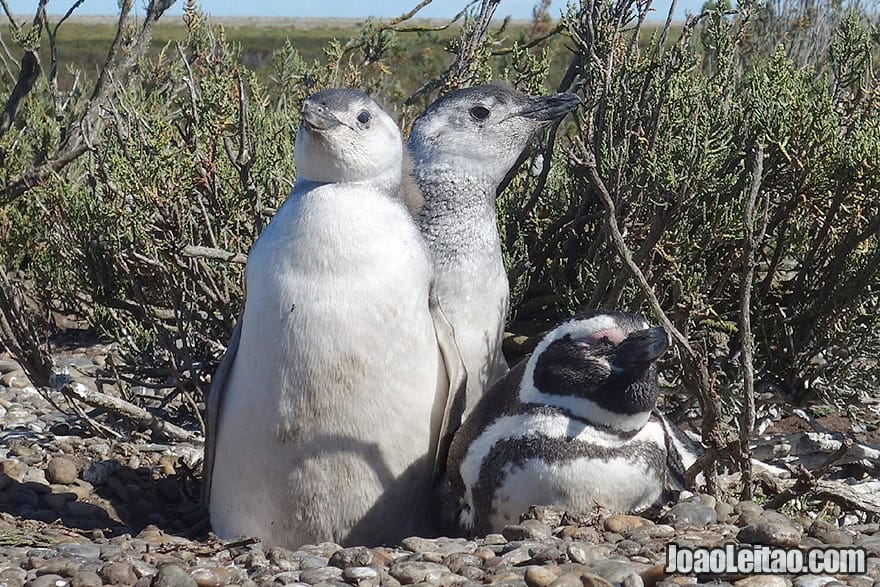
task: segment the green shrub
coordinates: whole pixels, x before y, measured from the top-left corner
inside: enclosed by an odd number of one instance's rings
[[[531,93],[572,88],[584,99],[575,119],[555,130],[548,148],[530,152],[499,198],[499,219],[513,292],[511,330],[533,334],[582,307],[625,307],[651,313],[644,291],[633,282],[611,245],[603,204],[584,162],[592,158],[614,202],[627,245],[669,317],[704,358],[715,390],[735,409],[742,380],[739,338],[744,205],[751,185],[749,155],[760,145],[764,163],[754,218],[756,267],[751,304],[758,388],[775,387],[803,401],[817,395],[838,402],[856,393],[877,393],[880,314],[880,117],[876,103],[877,29],[868,10],[837,10],[828,42],[805,50],[802,44],[786,45],[795,24],[773,7],[712,8],[681,26],[655,27],[644,23],[648,3],[583,2],[571,6],[557,29],[550,26],[538,6],[534,26],[512,33],[504,25],[482,31],[497,2],[485,0],[455,34],[401,22],[368,22],[349,39],[328,42],[323,61],[306,61],[289,41],[275,50],[267,79],[241,65],[241,48],[188,3],[185,38],[153,53],[137,52],[141,30],[126,24],[112,67],[132,55],[135,61],[95,99],[92,73],[62,74],[60,85],[44,70],[0,141],[0,262],[33,285],[31,293],[42,307],[76,314],[124,345],[132,371],[186,389],[199,389],[218,361],[242,300],[242,264],[205,257],[205,249],[245,254],[293,183],[293,142],[301,99],[321,88],[337,84],[362,87],[397,112],[404,127],[440,90],[500,77]],[[42,174],[31,188],[18,189],[16,181],[66,152],[79,131],[87,140],[85,153]],[[15,41],[33,50],[38,36],[24,28]],[[772,46],[759,40],[770,29],[783,32]],[[9,96],[15,80],[6,75],[0,89]]]

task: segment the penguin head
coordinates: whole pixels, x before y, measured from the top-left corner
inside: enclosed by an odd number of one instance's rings
[[[638,430],[646,423],[655,404],[659,391],[656,362],[669,346],[668,334],[662,326],[650,327],[643,317],[636,314],[599,310],[582,314],[562,324],[545,336],[530,358],[525,371],[521,398],[524,402],[553,405],[570,411],[575,415],[596,425],[629,432]]]
[[[465,174],[469,168],[488,175],[497,183],[501,181],[533,138],[543,129],[575,108],[579,101],[576,95],[569,93],[535,97],[524,94],[509,86],[498,84],[490,84],[456,90],[436,100],[413,124],[408,144],[417,166],[440,163],[458,166]]]
[[[303,102],[301,123],[296,136],[295,155],[298,178],[308,181],[327,183],[362,181],[400,177],[402,154],[402,137],[396,124],[384,110],[363,92],[351,89],[329,89],[315,93]]]

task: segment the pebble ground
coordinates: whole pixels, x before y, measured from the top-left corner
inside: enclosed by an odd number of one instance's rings
[[[865,587],[880,586],[880,527],[877,523],[849,524],[842,528],[824,515],[792,518],[750,502],[718,502],[710,496],[683,494],[677,503],[649,517],[626,515],[573,515],[549,508],[533,508],[521,523],[477,540],[409,537],[399,545],[375,548],[349,547],[328,543],[305,546],[295,551],[263,545],[250,539],[226,544],[212,537],[197,502],[198,482],[192,472],[201,458],[199,445],[157,442],[147,434],[135,433],[122,438],[106,438],[67,411],[65,399],[55,392],[44,397],[31,387],[17,365],[0,354],[0,587],[97,587],[113,585],[147,587],[285,586],[350,587],[449,586],[549,587],[727,585],[739,587]],[[830,576],[782,576],[678,575],[665,573],[666,549],[671,542],[681,547],[711,547],[729,543],[758,544],[805,549],[831,546],[863,548],[868,556],[866,574]],[[100,347],[91,351],[68,353],[59,359],[85,382],[104,365]],[[108,418],[96,411],[88,415],[118,430]],[[136,389],[150,405],[150,389]]]

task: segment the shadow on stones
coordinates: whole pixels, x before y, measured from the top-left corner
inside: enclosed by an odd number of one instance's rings
[[[198,484],[188,472],[181,471],[171,475],[157,474],[155,466],[145,466],[133,469],[113,460],[99,461],[110,472],[103,482],[95,484],[92,492],[84,488],[84,484],[63,486],[50,486],[36,482],[20,482],[0,472],[0,511],[23,519],[62,525],[67,528],[82,531],[100,531],[106,535],[137,534],[151,524],[168,534],[189,538],[207,538],[207,519],[198,501]]]

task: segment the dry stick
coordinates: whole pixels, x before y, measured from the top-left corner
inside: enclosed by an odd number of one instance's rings
[[[739,456],[742,475],[742,500],[751,500],[753,495],[750,441],[754,430],[756,417],[755,410],[755,399],[753,353],[753,341],[750,316],[751,308],[751,297],[755,268],[755,250],[757,246],[754,224],[755,208],[758,194],[761,185],[763,170],[763,144],[755,143],[750,157],[751,183],[743,212],[743,259],[741,279],[740,312],[741,361],[743,373],[744,404],[740,414],[739,445]]]
[[[135,405],[116,397],[90,390],[80,383],[73,382],[62,387],[61,391],[65,396],[89,405],[107,410],[114,414],[158,432],[173,440],[187,442],[202,442],[198,435],[166,421]]]
[[[843,458],[852,446],[852,442],[849,438],[845,438],[840,447],[833,453],[814,471],[810,471],[802,467],[797,480],[790,486],[777,494],[765,507],[768,509],[777,509],[789,501],[814,489],[818,486],[823,476],[827,474],[832,466],[838,461]]]
[[[560,32],[566,27],[561,23],[545,34],[537,37],[525,44],[518,46],[519,49],[524,50],[532,48],[543,43]],[[492,51],[491,56],[503,56],[512,53],[516,47],[514,46]]]
[[[443,25],[431,26],[414,25],[414,26],[404,27],[394,26],[393,31],[400,33],[423,32],[438,32],[443,31],[451,27],[456,22],[465,16],[468,10],[473,5],[480,0],[470,0],[461,11],[460,11]]]
[[[243,264],[247,263],[247,255],[245,254],[227,251],[217,248],[193,245],[187,245],[182,250],[182,255],[186,257],[213,259],[232,263]]]
[[[707,452],[701,462],[703,466],[708,491],[714,494],[717,484],[715,462],[727,445],[720,431],[720,399],[711,385],[705,361],[690,344],[688,340],[675,326],[663,310],[651,286],[638,266],[634,261],[619,229],[615,204],[597,170],[595,159],[582,143],[578,141],[582,151],[587,157],[587,161],[577,161],[588,169],[591,181],[598,192],[606,208],[606,221],[617,253],[630,273],[637,283],[657,318],[670,334],[679,349],[682,362],[685,381],[691,392],[700,399],[704,420],[702,433],[704,441],[708,444]]]

